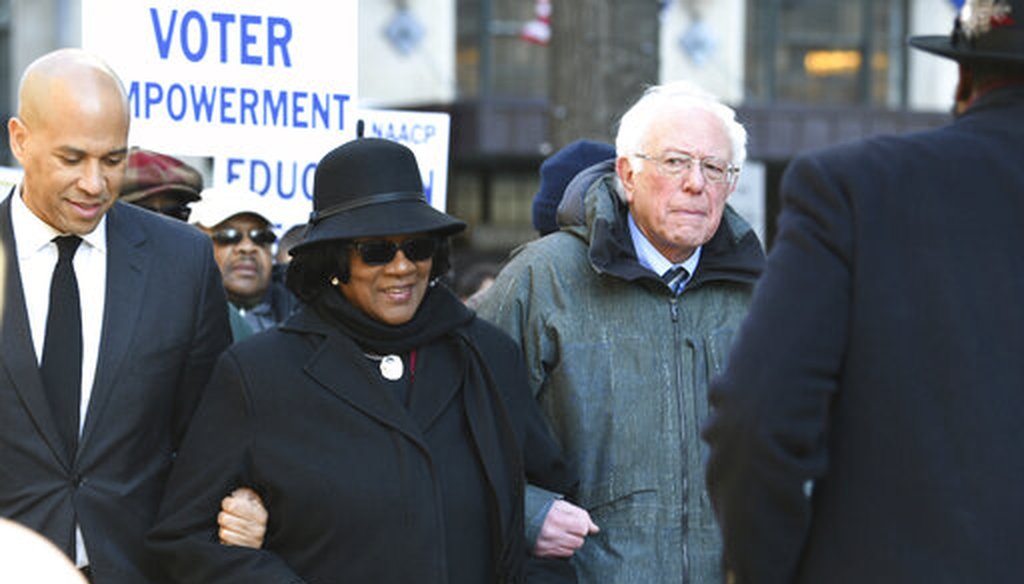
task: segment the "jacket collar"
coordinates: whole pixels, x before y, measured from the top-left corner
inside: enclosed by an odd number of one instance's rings
[[[578,198],[582,203],[584,223],[568,229],[589,244],[590,263],[598,272],[629,281],[646,281],[660,284],[660,278],[641,264],[637,258],[628,226],[628,208],[619,195],[615,173],[606,171],[588,184],[572,183],[566,193],[566,199]],[[706,283],[717,282],[729,282],[753,284],[764,268],[764,253],[760,242],[750,225],[727,204],[718,230],[704,246],[697,270],[687,285],[687,290],[695,289]],[[566,207],[579,204],[567,202]]]
[[[959,116],[961,118],[968,117],[974,114],[994,109],[1002,109],[1008,107],[1020,107],[1024,106],[1024,84],[1014,84],[993,89],[976,98],[965,112]]]
[[[307,372],[332,391],[384,423],[401,431],[422,446],[424,432],[428,431],[455,397],[462,384],[459,371],[447,371],[437,365],[442,359],[455,359],[447,343],[429,344],[418,349],[416,373],[418,378],[429,379],[432,383],[417,383],[407,408],[398,403],[389,392],[379,391],[380,380],[374,368],[367,363],[362,363],[357,374],[351,371],[344,373],[338,368],[345,367],[335,355],[361,351],[358,345],[318,315],[314,309],[303,303],[280,327],[283,332],[311,335],[322,338],[323,350],[318,350],[306,367]],[[373,392],[367,393],[352,385],[353,375],[359,376],[361,386],[375,388]],[[416,423],[411,425],[409,415]]]
[[[39,434],[62,464],[70,469],[71,463],[63,445],[55,439],[59,434],[49,406],[46,400],[35,352],[31,342],[31,335],[16,254],[16,247],[11,220],[11,197],[19,196],[13,191],[0,204],[0,250],[3,258],[2,268],[3,273],[1,293],[4,300],[0,305],[0,384],[12,387],[19,395],[33,421],[40,429]]]
[[[416,423],[417,417],[404,407],[391,392],[383,391],[379,375],[367,360],[338,358],[339,355],[357,355],[362,352],[358,345],[324,320],[309,305],[301,305],[299,309],[280,325],[281,332],[314,336],[310,341],[313,348],[311,356],[303,366],[304,371],[321,386],[366,415],[404,435],[429,457],[429,450],[420,426]]]
[[[145,211],[130,204],[118,201],[107,212],[107,272],[106,295],[99,352],[93,389],[79,444],[79,453],[88,448],[94,434],[102,431],[101,422],[102,416],[114,393],[115,381],[123,377],[123,369],[132,365],[126,359],[135,335],[135,330],[145,303],[146,292],[145,283],[148,271],[161,269],[151,261],[148,251],[148,238],[137,217]]]
[[[106,213],[107,265],[106,297],[96,374],[77,453],[81,456],[86,452],[104,410],[110,399],[120,369],[126,366],[125,361],[144,298],[143,282],[150,265],[144,253],[146,235],[131,215],[142,211],[132,210],[126,203],[118,202]],[[56,433],[50,409],[45,400],[35,354],[31,343],[22,287],[16,258],[11,219],[11,196],[19,196],[14,192],[0,204],[0,243],[4,243],[4,299],[0,332],[0,379],[6,369],[7,379],[20,394],[36,423],[44,430],[40,432],[64,463],[71,466],[62,446],[50,442]]]
[[[334,330],[331,326],[318,316],[313,308],[306,304],[301,304],[288,318],[281,323],[280,328],[286,331],[319,335],[325,337],[331,334]]]

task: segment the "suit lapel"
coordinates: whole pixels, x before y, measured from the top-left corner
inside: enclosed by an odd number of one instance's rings
[[[0,205],[0,244],[3,248],[2,259],[3,263],[2,318],[0,325],[0,368],[6,377],[0,379],[0,386],[9,384],[18,395],[47,445],[65,466],[70,466],[65,448],[57,439],[59,435],[43,387],[36,354],[34,350],[21,281],[11,220],[11,197],[16,196],[12,188],[11,194]]]
[[[355,408],[382,424],[397,430],[415,443],[425,452],[429,452],[422,435],[406,408],[400,404],[392,392],[387,391],[376,370],[365,360],[346,358],[341,356],[358,356],[362,353],[356,344],[336,331],[330,330],[322,343],[317,349],[305,368],[307,374],[328,390]]]
[[[126,203],[117,203],[107,212],[107,266],[105,304],[96,373],[79,448],[80,453],[87,445],[111,396],[112,390],[130,348],[145,294],[144,285],[147,267],[145,259],[145,234],[141,228],[129,221],[125,221],[119,212],[119,207]]]

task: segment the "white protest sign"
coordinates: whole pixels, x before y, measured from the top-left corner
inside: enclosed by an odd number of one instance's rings
[[[359,118],[365,121],[364,136],[389,139],[402,143],[414,151],[423,178],[425,194],[431,205],[444,212],[446,205],[447,181],[450,132],[450,122],[448,113],[430,112],[416,112],[393,110],[361,109]]]
[[[310,213],[316,162],[329,150],[355,137],[356,120],[365,118],[366,136],[386,137],[405,144],[415,151],[429,200],[442,211],[446,202],[449,119],[447,114],[358,109],[357,104],[358,23],[357,0],[295,0],[285,3],[268,0],[82,0],[83,47],[102,55],[120,75],[128,90],[132,121],[130,144],[179,156],[212,157],[213,166],[212,186],[248,191],[263,199],[261,208],[272,210],[274,223],[283,228],[305,221]],[[117,35],[109,33],[109,22],[120,22]]]
[[[354,124],[349,115],[357,90],[357,0],[295,0],[285,3],[268,0],[82,0],[83,47],[104,57],[122,78],[129,94],[132,119],[131,144],[181,155],[223,155],[244,152],[262,143],[275,143],[285,152],[290,144],[318,142],[324,148],[354,136]],[[116,34],[111,34],[110,22],[119,22]]]
[[[326,153],[347,140],[341,140],[324,149],[314,145],[296,145],[284,154],[272,144],[266,144],[262,150],[248,155],[214,156],[213,183],[219,186],[230,186],[273,201],[275,223],[281,229],[307,221],[311,211],[316,164]],[[364,136],[389,139],[407,145],[415,154],[424,184],[424,191],[429,202],[436,208],[444,211],[446,202],[448,149],[450,129],[449,115],[445,113],[366,109],[352,111],[352,120],[364,120]]]

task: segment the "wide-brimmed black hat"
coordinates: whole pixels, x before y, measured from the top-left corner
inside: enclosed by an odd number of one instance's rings
[[[427,233],[450,235],[465,229],[465,223],[432,207],[426,199],[419,169],[412,151],[397,142],[375,138],[358,138],[334,149],[322,158],[315,170],[313,208],[304,239],[290,250],[293,255],[315,244],[332,240],[345,240],[364,237]]]
[[[917,36],[910,39],[909,44],[916,48],[961,62],[974,61],[995,61],[1024,63],[1024,0],[965,0],[956,18],[952,34],[944,36]]]

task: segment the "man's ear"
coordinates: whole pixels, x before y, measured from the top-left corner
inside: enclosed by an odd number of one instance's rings
[[[727,184],[726,200],[735,192],[738,183],[738,178]]]
[[[958,80],[955,91],[955,102],[954,111],[958,114],[963,112],[967,107],[971,100],[973,92],[973,75],[970,69],[965,67],[962,63],[958,65],[959,69]]]
[[[29,134],[28,128],[16,117],[11,117],[8,122],[9,148],[16,159],[24,165],[23,159]]]
[[[635,173],[632,162],[628,156],[619,156],[616,161],[616,171],[625,192],[627,202],[631,204],[635,187]]]

